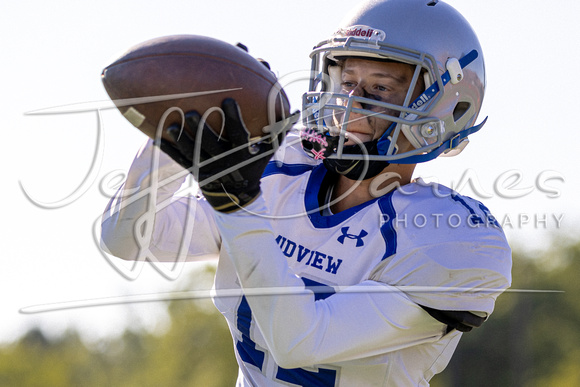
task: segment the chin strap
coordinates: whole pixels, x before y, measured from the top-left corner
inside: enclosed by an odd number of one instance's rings
[[[448,140],[443,142],[442,144],[428,153],[411,156],[403,158],[400,160],[392,160],[391,162],[395,164],[414,164],[429,161],[437,157],[446,151],[450,150],[457,147],[460,143],[470,135],[480,130],[487,121],[487,116],[481,123],[475,126],[468,128],[464,129],[456,134]]]

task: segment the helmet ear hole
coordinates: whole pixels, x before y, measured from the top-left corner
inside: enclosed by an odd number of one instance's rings
[[[471,105],[469,102],[459,102],[455,107],[454,111],[453,112],[453,118],[455,123],[456,123],[463,117],[466,112],[470,109]]]

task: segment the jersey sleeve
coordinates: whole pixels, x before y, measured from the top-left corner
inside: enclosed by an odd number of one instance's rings
[[[496,298],[511,285],[511,251],[501,227],[482,203],[440,186],[418,184],[394,194],[393,203],[397,214],[393,222],[397,235],[397,253],[383,261],[370,277],[374,280],[396,286],[416,303],[433,309],[451,311],[469,311],[486,318],[493,311]]]
[[[138,260],[147,259],[155,261],[190,261],[202,259],[219,253],[220,239],[213,217],[213,211],[203,198],[190,195],[176,195],[189,173],[161,151],[149,140],[138,152],[131,166],[124,184],[108,204],[101,220],[101,247],[107,252],[117,257],[130,260]]]
[[[148,140],[138,152],[129,170],[126,181],[108,204],[101,219],[101,246],[104,251],[120,258],[131,260],[151,259],[155,261],[193,261],[218,256],[220,248],[221,239],[214,220],[214,211],[199,192],[195,195],[176,195],[189,173],[154,145],[152,140]],[[310,164],[315,163],[301,150],[300,137],[295,133],[291,132],[273,157],[273,162]]]
[[[216,214],[216,224],[223,237],[223,253],[231,259],[255,320],[277,364],[286,368],[292,368],[360,359],[439,340],[445,333],[446,326],[433,318],[418,305],[394,286],[370,280],[345,288],[326,298],[316,300],[313,292],[305,288],[304,282],[291,271],[285,258],[277,245],[273,231],[267,218],[258,216],[267,212],[263,199],[259,198],[246,211],[238,211],[231,214]]]

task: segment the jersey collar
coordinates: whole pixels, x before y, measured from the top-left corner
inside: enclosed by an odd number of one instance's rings
[[[314,168],[311,173],[308,181],[304,199],[305,203],[305,207],[309,218],[312,224],[316,228],[330,228],[338,225],[351,217],[362,209],[374,203],[381,198],[376,198],[341,212],[328,216],[323,216],[319,196],[324,197],[327,188],[330,183],[332,176],[330,176],[325,166],[321,164]]]

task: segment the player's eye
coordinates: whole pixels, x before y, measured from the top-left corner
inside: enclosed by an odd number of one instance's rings
[[[348,81],[343,81],[341,84],[342,89],[345,90],[349,91],[354,89],[356,86],[357,85],[356,82]]]
[[[391,88],[387,87],[389,86],[381,85],[375,85],[374,88],[375,91],[382,92],[387,92],[391,91]]]

